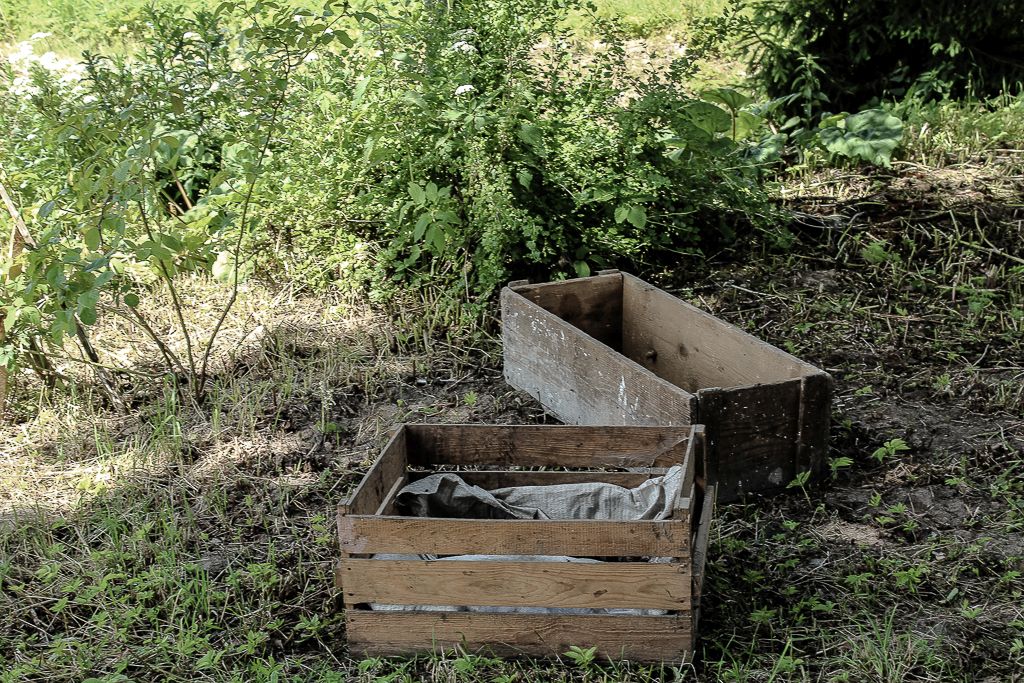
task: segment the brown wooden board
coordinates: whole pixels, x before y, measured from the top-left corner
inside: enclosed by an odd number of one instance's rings
[[[557,562],[400,560],[360,559],[346,558],[342,563],[344,598],[347,604],[371,603],[377,604],[447,606],[456,605],[562,608],[605,608],[691,610],[692,579],[689,561],[676,564],[639,562],[573,563]]]
[[[796,477],[797,471],[796,449],[798,437],[801,389],[801,380],[795,379],[782,383],[725,389],[704,389],[698,394],[711,450],[718,455],[711,481],[718,487],[719,495],[727,500],[733,500],[747,493],[783,488]]]
[[[574,286],[572,281],[547,283],[529,287],[523,295],[546,310],[557,312],[558,316],[591,337],[614,348],[621,346],[623,316],[622,277],[617,271],[609,275],[597,276],[590,279],[588,287],[584,289]]]
[[[694,394],[703,388],[740,386],[789,380],[818,372],[815,368],[724,321],[704,312],[672,295],[629,274],[623,274],[623,342],[622,353],[657,375]]]
[[[567,424],[594,425],[656,425],[665,426],[688,425],[695,412],[696,400],[693,395],[654,375],[602,342],[513,290],[506,288],[501,293],[506,380],[513,386],[525,391],[539,400],[547,410]]]
[[[377,553],[449,555],[472,554],[505,555],[564,555],[586,557],[617,557],[634,556],[689,557],[689,519],[660,521],[536,520],[493,520],[339,515],[340,546],[344,554],[373,554]]]
[[[405,655],[435,649],[460,647],[470,651],[484,651],[503,656],[524,655],[538,657],[562,656],[571,646],[596,647],[599,655],[604,658],[673,663],[688,660],[692,644],[691,615],[665,616],[548,615],[519,614],[390,612],[350,610],[347,614],[347,632],[350,651],[357,656]]]
[[[613,430],[603,427],[540,425],[431,425],[405,424],[408,460],[410,465],[541,466],[598,468],[603,467],[667,467],[684,461],[690,435],[690,428],[624,428]]]

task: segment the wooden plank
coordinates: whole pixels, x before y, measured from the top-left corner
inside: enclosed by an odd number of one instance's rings
[[[487,490],[506,487],[537,486],[599,482],[629,488],[635,488],[651,478],[661,476],[666,472],[666,468],[652,468],[651,472],[615,472],[593,471],[575,471],[569,472],[551,471],[482,470],[453,472],[469,484],[478,486]],[[432,471],[416,471],[409,474],[410,481],[416,481],[436,473]]]
[[[664,467],[684,462],[690,432],[688,428],[648,427],[619,428],[548,425],[455,425],[411,424],[406,426],[408,460],[413,465],[449,464],[454,465],[594,467]]]
[[[402,488],[408,483],[408,477],[404,475],[395,479],[393,484],[375,513],[378,516],[398,514],[396,509],[397,505],[397,495]]]
[[[797,474],[796,453],[801,379],[780,383],[728,389],[704,389],[699,392],[700,414],[708,433],[711,456],[709,481],[717,485],[719,500],[725,502],[735,500],[747,493],[777,490],[785,487]]]
[[[651,425],[672,426],[689,425],[697,409],[694,395],[647,371],[635,362],[512,290],[506,287],[501,294],[505,375],[509,384],[537,398],[547,410],[567,424],[590,425]]]
[[[345,605],[353,605],[362,603],[441,606],[448,605],[564,608],[620,608],[686,610],[691,608],[691,567],[686,564],[654,564],[647,562],[572,563],[560,562],[470,561],[345,559],[343,563]]]
[[[368,471],[356,489],[340,507],[345,514],[373,514],[380,506],[395,480],[404,475],[407,466],[406,453],[406,429],[404,425],[396,429],[381,454]]]
[[[802,378],[801,389],[798,442],[796,454],[796,471],[810,470],[815,477],[825,473],[831,417],[831,403],[833,384],[831,376],[823,372]]]
[[[516,287],[516,292],[597,340],[614,348],[621,348],[622,322],[622,275],[616,272],[596,276],[563,281]]]
[[[537,520],[485,520],[341,515],[339,521],[341,551],[348,554],[373,554],[380,553],[448,555],[473,554],[517,555],[564,555],[584,557],[689,557],[689,519],[659,521]]]
[[[704,388],[744,386],[759,383],[783,381],[821,372],[812,366],[632,275],[623,274],[623,354],[655,374],[692,393]]]
[[[710,529],[712,523],[716,501],[716,488],[713,484],[704,491],[700,515],[697,519],[697,527],[692,552],[692,570],[691,574],[693,582],[692,592],[695,606],[699,604],[702,588],[709,541]]]
[[[483,649],[498,656],[562,656],[571,646],[596,647],[601,658],[675,662],[687,661],[692,645],[692,629],[690,615],[666,616],[548,615],[517,614],[382,612],[351,610],[347,612],[347,635],[350,652],[357,657],[405,655],[436,649],[459,647],[474,652]]]

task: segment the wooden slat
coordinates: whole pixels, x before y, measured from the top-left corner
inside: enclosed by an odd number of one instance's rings
[[[688,425],[696,407],[695,396],[654,375],[610,347],[510,289],[504,288],[501,295],[505,375],[509,384],[537,398],[547,410],[567,424],[594,425],[654,425],[671,426]]]
[[[714,508],[716,501],[716,488],[713,484],[705,489],[703,496],[702,508],[697,523],[698,524],[692,551],[692,576],[693,584],[692,591],[695,601],[695,605],[699,604],[702,588],[709,541],[710,529],[713,520]]]
[[[571,646],[596,647],[601,658],[673,662],[686,661],[692,646],[691,619],[689,613],[676,616],[535,615],[519,614],[382,612],[352,610],[347,612],[347,634],[350,652],[357,656],[378,656],[403,655],[443,648],[460,647],[472,652],[483,649],[496,655],[508,656],[525,655],[537,657],[562,656]]]
[[[647,562],[572,563],[558,562],[381,560],[349,558],[343,561],[344,600],[346,605],[365,603],[409,605],[453,605],[564,608],[621,608],[687,610],[691,608],[691,568],[686,564],[654,564]]]
[[[684,462],[690,432],[689,428],[653,427],[622,427],[618,428],[547,425],[457,425],[411,424],[405,426],[409,464],[417,465],[447,464],[454,465],[594,467],[665,467]]]
[[[819,372],[816,368],[679,299],[629,274],[623,274],[623,354],[662,378],[692,393],[704,388],[744,386],[759,383],[783,381]]]
[[[663,475],[667,468],[653,468],[651,472],[618,472],[574,471],[570,472],[548,471],[482,470],[453,472],[468,484],[478,486],[487,490],[506,487],[539,486],[599,482],[611,484],[627,488],[634,488],[651,478]],[[431,471],[410,472],[409,481],[415,481],[436,473]]]
[[[718,486],[719,501],[732,501],[747,493],[783,489],[796,475],[796,451],[801,379],[774,384],[726,389],[706,389],[699,392],[701,418],[709,434],[711,457],[709,480]]]
[[[817,477],[825,472],[831,416],[831,402],[833,382],[831,376],[823,372],[802,378],[798,442],[796,454],[796,471],[810,470]]]
[[[554,314],[595,339],[614,348],[621,348],[622,322],[622,275],[616,272],[593,277],[516,287],[514,291]]]
[[[408,477],[403,475],[395,479],[395,480],[375,514],[378,516],[398,514],[397,509],[397,495],[402,488],[408,483]]]
[[[585,520],[560,521],[552,520],[481,520],[341,515],[339,519],[339,535],[342,552],[350,554],[372,554],[381,553],[449,555],[472,554],[517,555],[564,555],[584,557],[628,557],[632,556],[687,557],[689,552],[689,520],[645,521],[630,522]]]

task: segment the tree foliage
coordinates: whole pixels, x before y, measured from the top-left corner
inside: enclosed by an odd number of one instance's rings
[[[745,0],[749,15],[747,43],[753,69],[770,96],[781,97],[797,94],[805,100],[821,96],[815,106],[827,111],[854,111],[887,96],[899,97],[914,92],[926,95],[988,95],[1024,82],[1024,1],[1006,0],[995,2],[968,2],[949,0]]]

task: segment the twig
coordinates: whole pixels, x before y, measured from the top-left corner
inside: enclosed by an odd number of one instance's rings
[[[195,356],[193,350],[192,341],[186,325],[181,304],[173,280],[163,260],[158,259],[158,264],[166,282],[171,296],[174,310],[184,336],[186,347],[187,358],[189,365],[190,373],[189,377],[194,381],[196,374]],[[150,227],[145,209],[140,200],[138,204],[142,221],[147,234],[151,240],[155,241]]]

